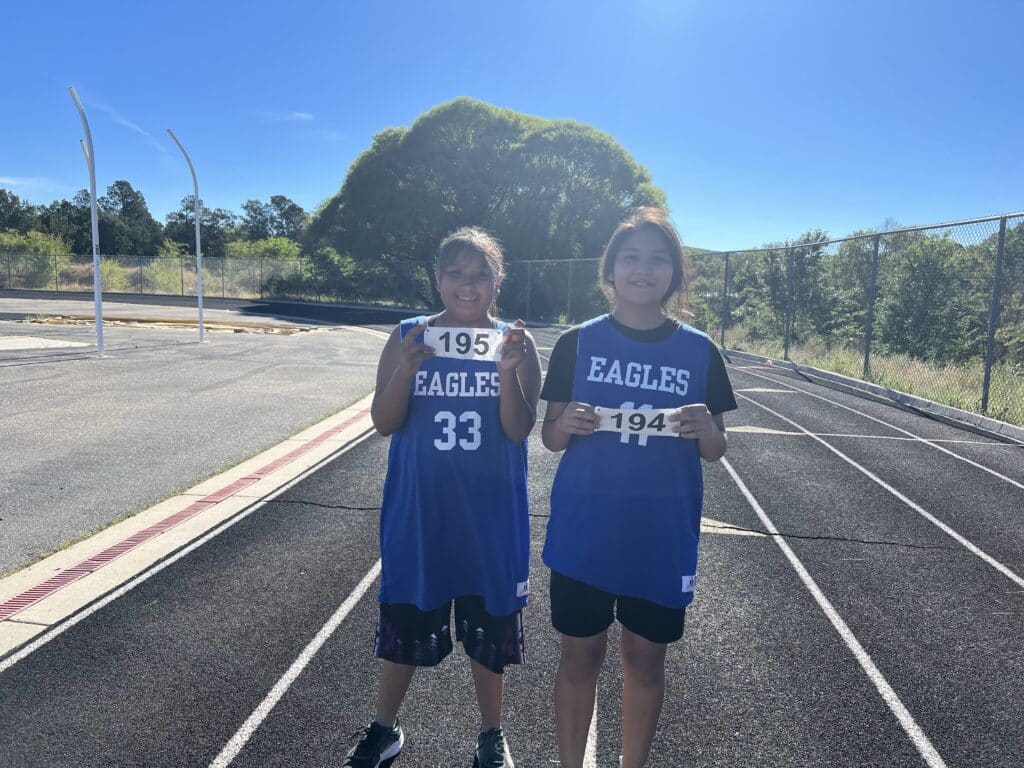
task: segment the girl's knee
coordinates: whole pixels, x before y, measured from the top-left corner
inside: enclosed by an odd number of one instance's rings
[[[573,638],[563,637],[560,664],[560,669],[570,682],[575,684],[596,680],[604,661],[606,650],[606,638],[603,634],[592,638]]]
[[[622,658],[625,677],[631,682],[644,687],[658,687],[664,683],[664,658],[641,654],[628,654],[624,652]]]
[[[667,646],[650,642],[638,636],[627,636],[624,631],[621,647],[621,657],[625,675],[633,682],[646,687],[662,685],[664,679],[665,659]]]

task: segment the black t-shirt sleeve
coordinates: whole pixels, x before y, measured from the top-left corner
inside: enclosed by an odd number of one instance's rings
[[[571,402],[578,346],[579,327],[573,327],[568,330],[557,339],[551,354],[540,398],[550,402]]]
[[[738,408],[721,352],[713,342],[709,341],[709,353],[705,400],[709,411],[713,414],[718,414]]]

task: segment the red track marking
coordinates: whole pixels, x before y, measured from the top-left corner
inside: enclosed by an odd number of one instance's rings
[[[95,555],[0,604],[0,621],[6,620],[69,585],[100,569],[119,557],[135,549],[144,543],[188,520],[201,512],[230,497],[291,462],[340,433],[369,413],[369,408],[365,408],[340,424],[311,439],[299,447],[242,478],[200,499],[181,510],[109,547]]]

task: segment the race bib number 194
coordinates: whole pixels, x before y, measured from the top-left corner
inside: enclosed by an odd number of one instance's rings
[[[484,361],[496,361],[501,359],[500,348],[503,336],[503,332],[492,329],[468,328],[426,327],[423,337],[424,343],[434,348],[437,357],[444,357]]]
[[[673,423],[668,421],[668,416],[677,409],[655,409],[651,408],[631,409],[617,409],[598,406],[594,409],[600,420],[597,431],[610,431],[628,435],[678,437],[678,433],[672,431],[671,427]]]

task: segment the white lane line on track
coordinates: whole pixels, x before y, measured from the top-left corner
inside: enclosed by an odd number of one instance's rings
[[[768,516],[728,461],[723,458],[721,462],[767,530],[774,534],[772,537],[792,566],[802,582],[814,598],[878,691],[930,768],[946,768],[945,762],[861,644],[821,590],[793,551],[782,538]]]
[[[12,655],[0,661],[0,673],[2,673],[50,641],[169,566],[176,562],[207,542],[253,513],[272,500],[325,466],[335,459],[357,446],[376,434],[375,430],[370,430],[364,435],[355,439],[282,486],[266,497],[183,548],[166,559],[155,564],[98,601],[54,626],[52,630],[42,635]]]
[[[379,576],[382,562],[378,559],[374,565],[322,628],[317,633],[284,675],[278,681],[252,714],[247,719],[216,758],[210,763],[210,768],[226,768],[240,752],[251,737],[315,655],[337,629]]]
[[[787,383],[793,390],[800,392],[874,421],[932,447],[955,458],[990,474],[1023,490],[1024,490],[1024,483],[1019,482],[979,463],[958,454],[940,445],[935,441],[927,439],[859,410],[811,391]],[[756,373],[744,368],[749,375],[774,383],[779,383],[771,377]]]
[[[583,768],[596,768],[597,734],[597,721],[598,717],[597,702],[597,698],[595,697],[594,711],[590,723],[583,762]]]
[[[1009,568],[993,558],[952,528],[936,518],[919,505],[832,445],[789,418],[747,396],[741,394],[740,397],[761,408],[798,429],[827,448],[891,494],[900,500],[959,543],[972,553],[990,565],[1019,586],[1024,587],[1024,579]]]
[[[795,436],[806,437],[805,433],[801,432],[775,429],[750,425],[728,426],[728,433],[747,433],[786,436]],[[811,433],[821,437],[853,438],[913,442],[920,442],[920,438],[895,435],[885,435],[842,433]],[[1013,448],[1007,444],[983,441],[956,439],[934,439],[929,442],[953,444],[965,444],[999,448]],[[744,390],[735,390],[739,392]]]

